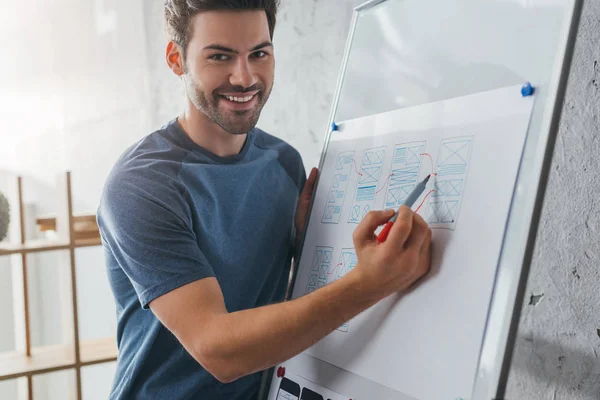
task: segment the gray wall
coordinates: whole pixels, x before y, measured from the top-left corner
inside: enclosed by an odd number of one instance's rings
[[[558,140],[533,263],[509,383],[507,398],[513,400],[557,399],[583,400],[600,398],[600,366],[597,354],[600,350],[600,293],[599,289],[600,229],[598,210],[600,182],[597,155],[600,149],[598,130],[600,119],[600,1],[588,0],[585,7]],[[263,113],[259,126],[288,141],[300,151],[308,168],[317,165],[353,8],[363,2],[359,0],[326,0],[302,1],[284,0],[275,39],[277,63],[276,84],[271,100]],[[182,94],[178,81],[170,74],[163,61],[164,35],[157,27],[161,26],[161,2],[146,2],[145,7],[148,53],[151,66],[151,90],[154,102],[152,126],[157,127],[180,112]]]
[[[600,200],[598,194],[600,187],[600,132],[600,1],[586,0],[584,7],[563,112],[530,275],[525,303],[522,310],[518,340],[512,366],[507,395],[509,399],[600,399],[600,393],[600,280]]]

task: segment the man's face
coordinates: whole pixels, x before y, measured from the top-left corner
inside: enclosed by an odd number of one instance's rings
[[[193,32],[189,45],[186,60],[186,69],[183,78],[189,98],[196,108],[224,130],[233,134],[245,134],[256,126],[261,112],[271,92],[274,78],[274,56],[266,13],[262,10],[254,11],[213,11],[200,13],[192,20]]]

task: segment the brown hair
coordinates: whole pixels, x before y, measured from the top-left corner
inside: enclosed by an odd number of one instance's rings
[[[276,21],[276,15],[279,4],[279,0],[165,0],[164,12],[165,26],[168,38],[177,44],[182,49],[184,60],[192,31],[190,27],[192,18],[202,11],[226,10],[237,10],[241,11],[250,10],[264,10],[267,16],[271,38],[273,37]]]

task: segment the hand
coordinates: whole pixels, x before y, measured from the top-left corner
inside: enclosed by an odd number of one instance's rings
[[[303,236],[308,209],[311,201],[318,172],[318,168],[313,168],[309,176],[299,197],[297,205],[295,220],[296,227],[297,233],[297,244],[301,237]]]
[[[402,206],[385,243],[378,243],[374,233],[377,228],[387,222],[393,215],[393,210],[369,212],[354,231],[353,238],[358,259],[358,263],[352,272],[360,275],[361,287],[365,289],[366,293],[376,297],[380,300],[394,293],[404,291],[410,288],[416,281],[429,272],[431,265],[431,244],[432,232],[421,216],[415,213],[408,207]]]

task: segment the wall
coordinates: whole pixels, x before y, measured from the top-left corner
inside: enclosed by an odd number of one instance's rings
[[[600,398],[600,365],[597,354],[600,349],[600,292],[596,286],[599,281],[600,242],[597,237],[600,231],[597,190],[600,186],[597,156],[600,149],[599,127],[600,119],[600,2],[588,0],[585,7],[556,150],[528,287],[528,296],[524,306],[516,349],[510,377],[507,398],[517,400],[558,399],[583,400]],[[284,0],[275,39],[277,63],[276,84],[272,97],[261,118],[259,126],[290,142],[302,153],[307,167],[317,166],[353,7],[362,2],[349,0],[303,1]],[[151,73],[152,91],[155,96],[153,126],[158,126],[180,112],[182,93],[177,81],[164,66],[163,57],[164,37],[156,27],[161,25],[161,6],[157,1],[145,5],[149,60],[154,64]]]

